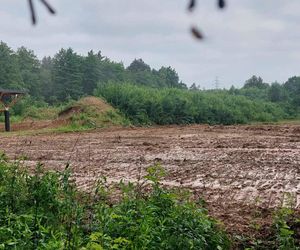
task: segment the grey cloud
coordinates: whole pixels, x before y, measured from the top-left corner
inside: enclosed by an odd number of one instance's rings
[[[229,87],[233,84],[241,86],[245,80],[253,74],[261,75],[266,81],[271,82],[276,80],[283,82],[290,76],[300,74],[299,69],[300,33],[298,29],[300,4],[298,0],[251,0],[245,1],[231,0],[227,9],[223,12],[217,10],[214,1],[208,0],[200,1],[196,12],[191,16],[186,13],[186,1],[178,0],[118,0],[114,1],[104,0],[63,0],[48,0],[56,8],[58,13],[56,17],[50,16],[42,6],[37,4],[39,24],[35,27],[31,27],[26,1],[14,0],[7,0],[2,3],[0,13],[0,38],[14,48],[24,45],[35,51],[39,57],[56,53],[62,47],[70,47],[84,55],[89,49],[101,50],[103,54],[117,61],[122,61],[127,65],[135,58],[141,57],[154,68],[158,68],[164,65],[169,65],[175,68],[184,82],[190,84],[194,82],[206,88],[214,87],[214,78],[219,75],[222,87]],[[188,31],[192,22],[202,29],[208,39],[201,43],[194,40]]]

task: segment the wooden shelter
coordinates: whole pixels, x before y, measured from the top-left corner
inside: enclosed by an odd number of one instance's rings
[[[0,111],[3,112],[4,112],[5,120],[5,131],[9,132],[10,130],[10,116],[9,109],[19,100],[21,96],[25,95],[26,93],[25,91],[15,90],[4,89],[0,89],[0,103],[2,107],[1,107]]]

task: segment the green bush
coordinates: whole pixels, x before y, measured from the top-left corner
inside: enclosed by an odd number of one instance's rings
[[[244,96],[231,94],[230,91],[194,91],[182,89],[169,88],[161,89],[155,89],[143,86],[138,86],[125,83],[123,84],[107,83],[109,84],[99,85],[94,94],[104,98],[115,107],[122,111],[134,124],[157,124],[161,125],[170,124],[189,124],[196,123],[219,124],[229,125],[232,124],[240,124],[252,122],[273,122],[284,118],[285,114],[282,108],[278,105],[273,103],[260,100],[251,100]]]
[[[95,227],[96,231],[91,236],[88,246],[99,247],[103,247],[103,249],[110,249],[117,245],[123,249],[225,249],[229,249],[229,241],[225,234],[219,228],[216,222],[208,216],[206,210],[192,202],[182,198],[179,194],[162,188],[159,183],[159,175],[164,172],[158,164],[148,169],[147,179],[152,182],[151,191],[147,196],[135,190],[137,186],[130,184],[122,184],[123,198],[117,205],[110,206],[103,202],[97,205]]]
[[[299,221],[299,219],[296,219],[294,214],[295,210],[291,208],[285,207],[280,208],[282,209],[277,210],[274,216],[273,228],[274,227],[275,228],[276,236],[275,242],[279,250],[299,250],[300,248],[298,244],[298,247],[294,237],[295,233],[290,225],[296,221],[300,222]]]
[[[76,191],[73,184],[69,180],[70,175],[68,170],[62,173],[48,172],[43,172],[41,165],[38,165],[33,175],[29,175],[20,165],[20,162],[10,163],[2,155],[0,163],[0,243],[0,249],[62,249],[70,247],[77,249],[82,244],[81,239],[81,231],[80,227],[82,211],[83,207],[76,198]]]
[[[110,200],[110,193],[116,191],[106,187],[105,182],[100,182],[96,189],[95,195],[90,195],[77,190],[72,180],[69,165],[63,173],[44,171],[42,164],[37,166],[34,173],[28,174],[22,166],[22,160],[11,164],[3,154],[0,158],[0,249],[118,249],[229,249],[229,241],[226,235],[220,228],[217,222],[208,216],[205,209],[176,192],[164,189],[158,182],[163,173],[162,167],[155,166],[148,169],[148,174],[145,178],[151,185],[149,193],[142,192],[141,185],[119,183],[118,187],[121,195],[119,202],[112,204]]]

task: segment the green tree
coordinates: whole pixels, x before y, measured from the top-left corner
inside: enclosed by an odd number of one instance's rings
[[[127,70],[133,73],[139,72],[146,71],[150,72],[151,71],[151,67],[147,64],[141,59],[135,59],[127,68]]]
[[[100,69],[100,75],[99,82],[103,84],[109,82],[109,81],[120,82],[124,81],[126,79],[125,74],[125,69],[123,64],[121,61],[120,63],[111,61],[110,59],[106,57],[102,57],[100,51],[97,55],[100,61],[99,65]]]
[[[196,84],[194,82],[189,88],[190,90],[194,91],[199,90]]]
[[[32,50],[29,50],[24,47],[22,47],[18,49],[16,54],[17,58],[18,66],[19,67],[21,76],[24,83],[25,88],[29,90],[29,94],[32,96],[39,98],[41,97],[41,91],[40,70],[40,62]]]
[[[289,78],[287,82],[283,84],[284,89],[286,90],[289,95],[291,101],[293,106],[299,107],[300,105],[300,77],[295,76],[290,78]]]
[[[283,87],[278,83],[276,82],[274,83],[272,83],[269,90],[269,100],[272,102],[279,102],[284,100],[285,96]]]
[[[246,80],[246,81],[243,88],[256,88],[263,89],[268,87],[269,85],[266,83],[264,83],[262,78],[260,77],[258,77],[254,75],[250,79]]]
[[[154,87],[157,85],[156,80],[153,76],[151,69],[152,68],[141,59],[136,59],[127,67],[126,71],[128,76],[128,80],[133,83],[139,85],[145,85],[149,86]]]
[[[44,99],[46,101],[49,103],[51,103],[55,102],[56,98],[54,96],[54,85],[52,80],[53,60],[51,57],[44,57],[41,61],[40,77],[41,85],[41,92]]]
[[[300,88],[300,78],[299,76],[295,76],[290,78],[284,83],[283,87],[290,93],[295,93],[299,92]]]
[[[83,92],[86,94],[91,95],[96,87],[100,77],[100,65],[102,58],[101,58],[96,54],[91,50],[90,52],[89,50],[87,57],[84,58],[83,63],[83,75],[82,79],[83,83]]]
[[[164,87],[177,88],[187,88],[187,86],[181,82],[179,82],[179,77],[177,72],[173,68],[169,67],[161,67],[158,72],[158,73],[160,80],[160,85]]]
[[[18,65],[17,57],[13,50],[9,48],[7,44],[1,41],[0,44],[0,88],[2,88],[23,89],[24,85]]]
[[[83,95],[82,76],[82,60],[81,56],[77,55],[70,47],[68,50],[62,49],[55,55],[53,59],[53,63],[52,78],[54,83],[54,87],[53,92],[58,101],[64,101],[68,99],[77,99]]]

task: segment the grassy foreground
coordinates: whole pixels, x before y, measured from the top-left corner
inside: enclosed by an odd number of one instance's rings
[[[34,174],[28,174],[21,165],[22,161],[10,163],[4,154],[0,158],[0,249],[102,249],[230,249],[229,239],[216,221],[208,216],[206,211],[200,204],[190,201],[185,192],[169,191],[160,186],[159,179],[163,176],[164,172],[160,166],[149,167],[145,181],[150,185],[147,192],[139,185],[121,183],[113,188],[108,187],[104,178],[99,180],[92,194],[83,193],[77,190],[72,180],[69,165],[63,173],[53,172],[45,172],[42,165],[37,166]],[[114,193],[118,193],[118,202],[112,202],[116,198]]]
[[[160,186],[160,180],[165,174],[164,169],[159,165],[150,166],[147,170],[147,175],[143,177],[144,181],[137,184],[120,182],[114,185],[107,183],[104,176],[99,179],[90,193],[77,190],[68,164],[63,172],[45,171],[42,164],[38,164],[32,173],[27,173],[22,159],[12,163],[4,154],[0,154],[0,250],[13,249],[76,249],[87,250],[110,249],[235,249],[271,249],[294,250],[299,249],[300,237],[300,226],[299,213],[294,210],[292,205],[280,209],[274,212],[272,227],[263,229],[254,219],[249,227],[257,229],[258,234],[263,233],[261,237],[234,234],[228,235],[218,221],[209,216],[202,200],[193,200],[188,191],[177,188],[171,190]]]

